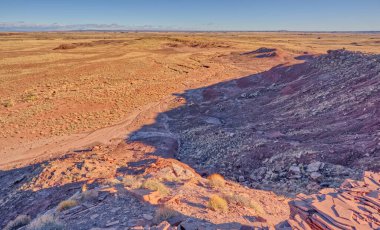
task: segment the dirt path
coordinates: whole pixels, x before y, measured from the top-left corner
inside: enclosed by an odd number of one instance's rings
[[[148,125],[155,122],[155,117],[160,113],[165,111],[169,103],[176,99],[176,95],[171,95],[166,97],[161,101],[150,103],[133,111],[130,115],[121,122],[117,124],[96,130],[92,132],[88,132],[63,136],[61,137],[52,137],[26,141],[22,143],[15,141],[13,144],[12,141],[6,140],[6,144],[0,151],[3,152],[0,164],[0,169],[8,169],[14,167],[20,167],[29,164],[51,159],[59,156],[69,151],[85,151],[99,144],[109,145],[112,144],[116,144],[125,139],[134,131],[140,128],[144,125]],[[220,70],[217,74],[208,77],[200,81],[196,81],[189,79],[182,83],[184,89],[190,89],[202,85],[208,85],[214,83],[216,78],[216,75],[228,68],[228,64],[219,66]]]

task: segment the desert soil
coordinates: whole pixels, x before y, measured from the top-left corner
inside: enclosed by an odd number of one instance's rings
[[[89,229],[94,228],[124,229],[162,225],[162,230],[180,226],[184,229],[249,229],[248,226],[260,228],[301,229],[305,226],[335,226],[341,224],[340,216],[324,222],[304,214],[323,210],[306,202],[321,202],[316,194],[329,194],[350,193],[353,187],[361,192],[354,194],[358,200],[370,193],[368,209],[380,210],[376,205],[380,184],[377,174],[363,174],[367,170],[379,172],[379,74],[380,34],[274,33],[99,33],[0,33],[0,188],[0,228],[22,213],[38,221],[40,216],[50,216],[70,229]],[[213,210],[208,204],[213,194],[228,200],[228,211]],[[379,225],[380,218],[360,213],[355,216],[362,225],[370,228]],[[206,177],[213,173],[221,173],[226,179],[221,186],[212,186]],[[64,211],[60,210],[59,203],[69,198],[78,204]],[[145,186],[151,180],[166,187],[153,192]],[[171,214],[169,218],[157,219],[164,206]],[[363,178],[374,182],[352,182]],[[344,222],[345,228],[358,226]],[[346,179],[351,180],[352,187],[347,186]],[[337,189],[323,192],[326,188]],[[360,51],[368,55],[351,52]]]

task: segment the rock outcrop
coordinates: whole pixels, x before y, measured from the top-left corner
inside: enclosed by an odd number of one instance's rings
[[[318,194],[308,196],[303,194],[299,194],[296,199],[290,202],[291,214],[291,219],[289,222],[293,228],[301,230],[306,229],[380,229],[380,174],[366,172],[363,181],[346,180],[340,188],[334,189],[330,188],[321,190]]]

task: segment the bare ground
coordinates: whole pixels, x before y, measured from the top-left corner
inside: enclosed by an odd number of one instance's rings
[[[48,215],[70,229],[112,228],[121,229],[137,226],[165,225],[164,219],[169,222],[167,229],[179,225],[186,229],[203,228],[239,229],[246,226],[302,229],[305,225],[318,226],[320,219],[310,217],[299,211],[291,212],[288,203],[298,193],[316,193],[325,187],[338,188],[345,179],[361,179],[363,170],[378,171],[378,91],[379,77],[377,57],[338,51],[319,57],[329,49],[345,48],[372,53],[380,53],[377,35],[234,33],[221,34],[99,33],[88,34],[82,33],[3,34],[0,38],[1,62],[0,92],[2,107],[0,114],[1,138],[0,142],[1,170],[0,227],[21,214],[29,215],[37,221],[40,215]],[[214,210],[208,204],[213,194],[228,200],[228,211]],[[227,177],[221,186],[213,187],[205,177],[215,172]],[[379,224],[379,218],[367,215],[360,223],[373,228]],[[67,199],[76,200],[76,205],[61,211],[59,203]],[[320,209],[298,202],[294,207],[318,213]],[[157,219],[164,206],[170,210],[170,218]],[[331,217],[324,226],[341,224],[339,217]],[[372,190],[360,190],[359,198],[376,190],[376,182]],[[309,196],[300,196],[296,199],[310,200]],[[158,191],[152,191],[152,179]],[[357,190],[363,184],[352,184]]]

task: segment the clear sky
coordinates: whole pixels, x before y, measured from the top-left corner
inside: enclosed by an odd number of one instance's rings
[[[152,29],[175,30],[288,30],[311,31],[359,31],[380,30],[380,0],[0,0],[0,28],[39,28],[62,29],[80,28],[85,29],[89,28]]]

